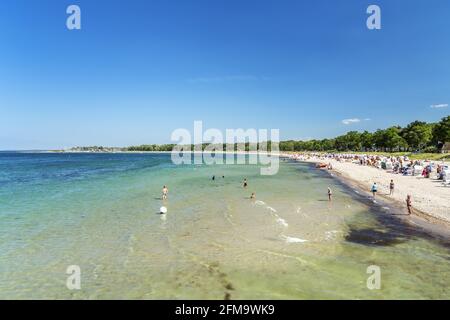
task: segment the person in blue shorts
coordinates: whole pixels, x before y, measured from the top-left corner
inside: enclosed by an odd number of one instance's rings
[[[377,185],[375,181],[374,184],[372,186],[371,191],[373,195],[373,197],[375,197],[377,192]]]

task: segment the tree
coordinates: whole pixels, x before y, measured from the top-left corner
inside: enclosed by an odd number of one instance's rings
[[[279,145],[280,150],[283,151],[294,151],[294,141],[290,140],[288,141],[281,141]]]
[[[355,131],[349,131],[345,136],[347,142],[347,146],[348,150],[359,151],[361,150],[361,135],[359,132]]]
[[[415,122],[410,123],[407,127],[402,130],[402,136],[406,141],[410,147],[414,149],[419,150],[429,144],[432,138],[432,125],[428,124],[425,122],[417,121],[413,121]]]
[[[375,146],[377,150],[382,150],[384,151],[386,147],[385,134],[385,130],[379,129],[373,134],[373,136],[372,137],[374,146]]]
[[[450,142],[450,116],[449,116],[442,118],[440,122],[435,125],[432,132],[432,140],[436,145],[439,143],[443,144],[447,142]]]
[[[361,135],[360,137],[361,141],[361,145],[364,150],[367,151],[373,148],[374,143],[374,139],[373,134],[367,131],[364,131]]]
[[[319,143],[321,146],[321,151],[329,151],[334,149],[335,147],[335,143],[334,139],[324,139],[319,142]]]
[[[389,149],[392,153],[395,149],[407,148],[407,142],[400,135],[401,129],[398,127],[391,127],[385,130],[384,129],[383,135],[385,147]]]
[[[361,139],[360,135],[361,134],[356,131],[350,131],[344,135],[336,137],[335,140],[335,146],[337,150],[342,151],[359,151],[361,148]]]

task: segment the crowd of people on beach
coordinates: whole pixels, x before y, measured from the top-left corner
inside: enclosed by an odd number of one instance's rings
[[[430,178],[433,172],[437,172],[437,179],[442,180],[450,179],[449,172],[449,167],[443,163],[437,163],[425,160],[412,160],[407,156],[388,156],[374,155],[360,154],[320,153],[311,153],[307,154],[302,154],[288,155],[292,158],[298,160],[305,160],[316,159],[324,161],[333,160],[340,162],[351,162],[359,164],[363,166],[370,166],[381,169],[390,170],[393,174],[398,174],[416,176],[420,175],[426,178]],[[330,170],[331,162],[327,165],[321,162],[320,167],[328,167]]]
[[[444,163],[440,163],[426,160],[412,160],[407,156],[389,156],[358,154],[345,154],[327,153],[323,154],[319,153],[311,153],[307,154],[301,154],[287,155],[294,160],[318,160],[323,162],[317,164],[317,167],[332,169],[332,165],[330,160],[334,160],[338,162],[350,162],[365,166],[369,166],[385,170],[389,170],[394,174],[400,174],[406,176],[421,176],[425,178],[431,178],[433,173],[436,173],[436,179],[441,180],[446,184],[450,184],[450,169],[448,165]]]
[[[369,166],[384,170],[388,170],[394,174],[400,174],[404,176],[421,176],[428,179],[434,177],[439,180],[442,180],[444,185],[450,185],[450,171],[449,166],[444,163],[437,163],[432,161],[420,160],[412,160],[407,156],[390,156],[344,153],[310,153],[300,154],[287,154],[283,155],[295,160],[306,161],[318,161],[315,167],[322,169],[333,170],[332,160],[339,162],[349,162],[363,166]],[[412,197],[409,193],[405,199],[408,215],[412,214]],[[374,182],[370,190],[372,197],[376,197],[378,190],[378,184]],[[392,178],[389,183],[389,196],[394,196],[395,184]],[[332,191],[328,187],[328,200],[332,201]]]

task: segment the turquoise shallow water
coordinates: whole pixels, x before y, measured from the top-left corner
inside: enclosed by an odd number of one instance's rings
[[[387,213],[388,209],[371,203],[338,181],[306,164],[281,161],[279,174],[272,176],[261,176],[257,165],[173,165],[167,154],[48,154],[0,153],[0,298],[115,299],[229,299],[411,299],[450,298],[450,241],[408,225]],[[81,269],[81,290],[69,290],[66,286],[66,267],[77,264]],[[378,265],[381,271],[381,290],[369,290],[366,285],[369,265]],[[159,197],[164,183],[170,188],[169,200],[163,202]],[[335,200],[330,204],[326,201],[326,186],[332,186]],[[168,206],[168,215],[158,215],[160,205]],[[245,176],[249,181],[249,188],[244,190],[240,184]],[[257,201],[249,200],[250,192],[256,192]]]

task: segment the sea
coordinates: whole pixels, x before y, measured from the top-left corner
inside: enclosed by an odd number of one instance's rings
[[[259,164],[174,164],[169,154],[143,153],[77,153],[1,152],[0,157],[0,299],[313,299],[450,299],[450,239],[399,218],[404,212],[379,201],[374,202],[369,196],[310,164],[281,159],[278,174],[261,176]],[[164,185],[169,189],[168,199],[161,200],[161,191]],[[328,202],[327,187],[333,189],[333,200]],[[167,208],[167,214],[160,214],[162,205]],[[248,188],[243,187],[243,179],[248,180]]]

